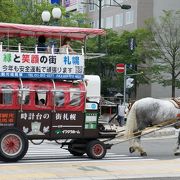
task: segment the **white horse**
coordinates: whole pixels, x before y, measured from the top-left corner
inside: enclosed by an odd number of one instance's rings
[[[129,149],[130,153],[132,153],[137,150],[139,151],[141,156],[145,156],[147,155],[145,151],[143,149],[140,144],[140,140],[142,131],[146,128],[154,125],[158,125],[164,122],[168,122],[168,120],[175,119],[177,119],[177,114],[180,114],[180,109],[174,105],[177,105],[173,103],[172,100],[166,100],[150,98],[142,98],[144,99],[137,100],[132,106],[132,107],[129,112],[127,118],[126,126],[125,135],[126,138],[130,138],[136,137],[130,141],[131,145]],[[177,144],[174,155],[180,155],[180,131],[179,134]]]

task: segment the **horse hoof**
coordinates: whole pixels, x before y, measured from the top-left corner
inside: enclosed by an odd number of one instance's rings
[[[175,152],[174,155],[176,156],[180,156],[180,152]]]
[[[175,156],[180,156],[180,149],[178,148],[177,148],[174,153]]]
[[[176,150],[178,151],[174,152],[175,157],[176,156],[180,156],[180,150]]]
[[[147,153],[145,152],[140,153],[141,156],[147,156]]]
[[[131,153],[135,152],[135,148],[134,147],[130,147],[129,150],[130,154]]]

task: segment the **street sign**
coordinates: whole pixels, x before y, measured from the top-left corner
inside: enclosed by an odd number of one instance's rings
[[[136,38],[130,38],[129,41],[129,49],[132,51],[136,50],[135,49],[136,44],[135,39]]]
[[[134,86],[134,78],[127,78],[126,81],[126,88],[130,88]]]
[[[125,64],[117,64],[116,67],[116,72],[120,73],[124,73],[125,69]]]

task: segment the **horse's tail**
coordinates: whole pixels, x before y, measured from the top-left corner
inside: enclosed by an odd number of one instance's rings
[[[133,137],[133,133],[137,128],[137,123],[136,112],[136,108],[137,102],[135,102],[132,106],[128,114],[127,119],[126,125],[125,134],[124,134],[126,138],[130,138]]]

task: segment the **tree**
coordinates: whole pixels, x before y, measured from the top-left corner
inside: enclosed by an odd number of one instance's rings
[[[151,67],[152,76],[152,80],[156,81],[163,85],[164,86],[171,86],[172,90],[172,97],[175,97],[175,91],[176,87],[180,89],[180,82],[179,78],[180,74],[180,11],[164,11],[164,14],[158,20],[152,19],[147,22],[147,26],[151,34],[151,39],[145,42],[144,50],[145,48],[148,52],[148,49],[153,49],[154,53],[150,54],[150,52],[147,57],[150,65]]]
[[[1,22],[6,22],[19,23],[21,21],[20,14],[19,9],[18,11],[18,6],[15,4],[14,4],[13,0],[9,0],[3,1],[5,0],[0,0],[0,7],[1,11],[0,12]]]
[[[107,30],[107,34],[102,43],[101,47],[105,50],[106,54],[106,56],[96,59],[92,59],[87,61],[86,64],[86,69],[85,69],[87,74],[99,74],[102,80],[102,93],[107,96],[109,95],[108,89],[112,88],[116,89],[116,91],[123,93],[123,88],[124,84],[123,82],[124,74],[122,73],[116,73],[116,64],[121,63],[123,63],[129,65],[127,69],[127,73],[130,74],[138,73],[142,71],[143,67],[139,66],[144,60],[143,41],[149,37],[149,33],[147,30],[143,29],[139,29],[137,30],[132,32],[124,31],[123,33],[119,33],[115,31],[111,30]],[[96,52],[98,51],[97,40],[93,39],[95,40],[90,40],[87,47],[90,51]],[[145,72],[144,74],[140,76],[136,76],[136,80],[137,84],[142,83],[148,83],[147,77]],[[129,39],[132,38],[132,37],[136,39],[136,47],[134,51],[132,52],[129,47]],[[131,91],[135,91],[135,87],[134,86],[131,90]],[[136,69],[136,65],[138,65],[138,68]]]

